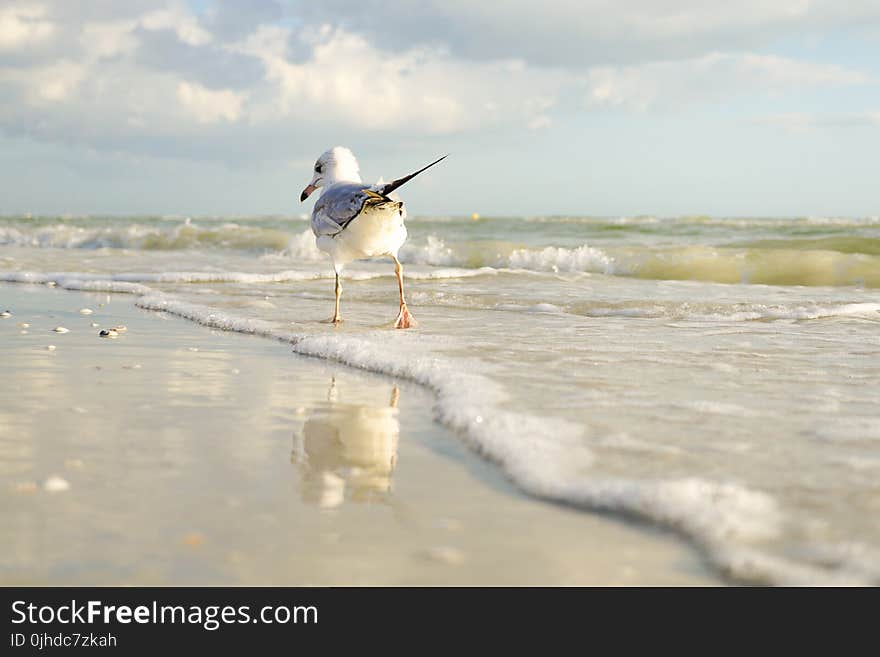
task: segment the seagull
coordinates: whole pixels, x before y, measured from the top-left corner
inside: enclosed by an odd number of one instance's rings
[[[404,203],[393,192],[411,179],[446,158],[448,154],[415,172],[390,182],[365,185],[361,180],[358,162],[349,148],[338,146],[323,153],[315,163],[312,180],[301,194],[300,201],[304,202],[316,189],[322,188],[322,193],[312,209],[311,227],[316,237],[316,246],[331,256],[335,272],[335,312],[330,322],[337,325],[341,322],[340,309],[341,288],[340,275],[345,264],[355,260],[388,256],[394,261],[399,290],[400,310],[393,327],[401,329],[416,327],[416,322],[408,310],[404,294],[403,269],[398,257],[398,251],[407,238]]]

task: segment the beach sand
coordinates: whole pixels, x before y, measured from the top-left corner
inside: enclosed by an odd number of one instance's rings
[[[292,354],[289,345],[266,339],[218,331],[134,307],[131,296],[72,292],[39,285],[0,284],[0,305],[13,313],[0,321],[3,379],[0,389],[0,545],[0,584],[307,585],[719,584],[683,539],[648,526],[541,502],[519,493],[494,466],[471,452],[458,436],[432,421],[433,394],[419,386]],[[99,338],[98,331],[122,324],[128,328],[115,338]]]

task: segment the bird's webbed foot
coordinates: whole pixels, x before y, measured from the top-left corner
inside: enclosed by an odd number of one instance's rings
[[[418,326],[418,324],[415,319],[409,311],[405,303],[400,305],[400,310],[394,324],[394,328],[399,329],[403,329],[414,328]]]

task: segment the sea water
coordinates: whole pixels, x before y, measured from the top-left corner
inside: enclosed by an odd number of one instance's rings
[[[729,218],[647,217],[415,217],[408,220],[410,238],[402,250],[410,307],[421,328],[396,332],[397,292],[391,261],[353,263],[344,271],[341,327],[322,323],[333,311],[333,272],[303,218],[63,217],[7,217],[0,220],[0,280],[129,294],[136,305],[222,329],[251,333],[289,342],[293,351],[421,383],[435,392],[434,416],[531,495],[591,511],[619,514],[668,528],[696,546],[719,573],[736,582],[880,584],[880,217]]]

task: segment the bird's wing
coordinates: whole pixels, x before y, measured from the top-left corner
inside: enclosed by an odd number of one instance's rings
[[[403,213],[403,205],[395,195],[391,196],[392,192],[419,174],[448,157],[444,156],[419,170],[389,183],[380,183],[374,186],[369,186],[358,183],[337,183],[325,189],[313,209],[311,227],[316,236],[336,236],[361,214],[366,206],[377,208],[392,207]]]
[[[361,213],[369,197],[367,185],[354,183],[333,184],[325,190],[314,206],[311,223],[312,229],[316,236],[335,236],[340,232]]]
[[[408,175],[390,182],[379,185],[377,185],[376,190],[378,193],[386,197],[396,189],[426,170],[432,167],[448,157],[448,154],[447,154],[428,165]]]

